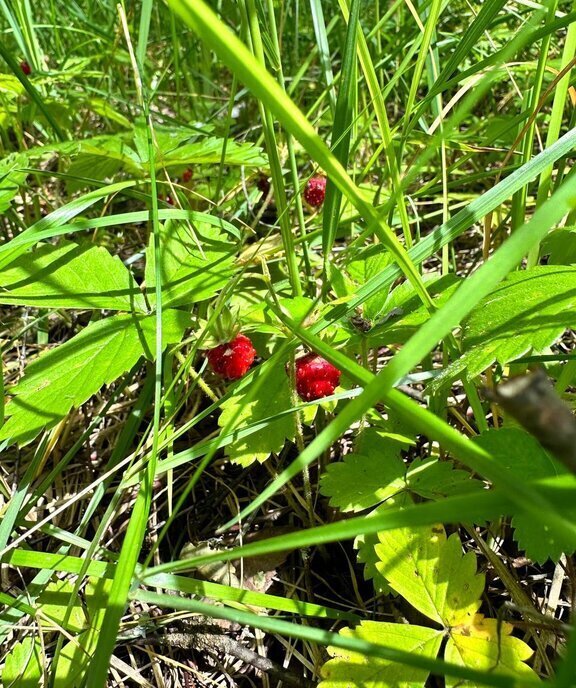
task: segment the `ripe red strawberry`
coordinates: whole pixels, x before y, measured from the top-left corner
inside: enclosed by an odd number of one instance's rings
[[[323,204],[325,198],[326,182],[326,178],[322,176],[316,176],[309,179],[304,190],[304,199],[311,207],[318,208]]]
[[[182,182],[185,184],[190,182],[192,178],[193,174],[193,172],[191,168],[186,168],[183,173],[182,176]]]
[[[30,64],[25,60],[23,60],[20,64],[20,68],[23,73],[27,76],[31,75],[32,70]]]
[[[225,378],[232,380],[240,378],[249,370],[256,356],[256,352],[250,339],[246,336],[242,334],[238,334],[232,341],[218,346],[208,351],[206,355],[211,368],[215,372]]]
[[[296,360],[295,364],[296,382],[296,389],[298,394],[302,400],[307,401],[317,400],[332,394],[340,382],[341,371],[317,354],[311,352]]]

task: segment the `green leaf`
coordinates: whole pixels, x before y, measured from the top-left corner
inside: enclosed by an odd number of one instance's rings
[[[374,278],[392,263],[392,258],[389,252],[380,244],[372,244],[362,250],[359,256],[355,256],[346,266],[346,270],[352,280],[358,285],[362,285]],[[366,299],[363,305],[363,314],[365,318],[372,320],[376,318],[381,312],[388,297],[388,293],[386,289],[382,289]]]
[[[58,579],[49,583],[42,592],[38,598],[36,604],[44,616],[48,617],[60,627],[64,627],[68,631],[78,633],[84,630],[87,624],[87,619],[78,597],[71,598],[74,592],[74,585],[65,579]],[[51,625],[44,619],[40,618],[41,623],[49,627]],[[69,605],[71,608],[70,612],[68,609]],[[66,615],[68,618],[65,624]]]
[[[241,384],[232,396],[222,403],[222,413],[219,419],[220,427],[228,429],[239,428],[248,423],[253,423],[292,408],[292,399],[288,377],[283,366],[279,365],[263,373],[261,366],[257,368],[251,373],[248,384]],[[231,460],[246,467],[256,461],[264,462],[272,453],[279,453],[287,439],[293,439],[295,435],[295,418],[289,414],[268,423],[260,432],[252,434],[227,446],[227,455]],[[247,399],[250,392],[255,398]],[[254,391],[253,387],[259,386]]]
[[[235,259],[236,247],[218,227],[199,222],[192,224],[169,220],[161,226],[161,252],[162,262],[160,268],[162,282],[164,307],[193,303],[211,298],[226,284],[235,271]],[[148,297],[151,304],[155,304],[155,255],[152,237],[147,252],[145,275]]]
[[[402,688],[422,686],[430,673],[424,670],[334,647],[328,647],[328,651],[332,658],[321,669],[322,680],[318,688]],[[351,637],[432,658],[437,656],[443,636],[443,631],[414,625],[364,621],[354,629],[345,628],[340,631],[340,636]]]
[[[405,477],[406,467],[400,455],[402,444],[381,436],[377,431],[370,429],[364,432],[363,454],[355,453],[347,454],[343,461],[328,465],[326,473],[322,476],[320,489],[323,495],[330,497],[330,505],[345,511],[361,511],[388,499],[406,488]]]
[[[2,685],[6,688],[37,688],[42,685],[43,675],[43,668],[45,661],[41,640],[37,637],[28,636],[23,641],[15,643],[11,650],[5,658],[5,663],[2,675]]]
[[[409,491],[427,499],[439,499],[451,495],[456,495],[483,489],[483,482],[472,478],[469,472],[460,469],[456,469],[451,461],[429,458],[427,459],[416,459],[411,464],[406,477],[406,484]]]
[[[53,308],[92,308],[146,312],[146,303],[131,273],[117,257],[113,257],[105,248],[88,244],[80,245],[70,242],[61,242],[59,246],[42,245],[22,255],[0,272],[0,303]]]
[[[462,340],[465,353],[434,380],[430,387],[434,389],[463,373],[471,380],[497,361],[504,365],[510,361],[533,350],[540,352],[554,342],[565,330],[576,322],[576,268],[559,266],[539,266],[528,270],[511,273],[508,278],[479,303],[464,321]]]
[[[54,684],[62,688],[71,688],[78,685],[80,676],[83,676],[97,644],[101,622],[107,607],[108,599],[108,594],[113,581],[104,578],[96,579],[91,578],[86,588],[87,604],[90,614],[90,627],[85,630],[64,645],[59,656],[57,666],[54,672]]]
[[[109,384],[133,366],[143,354],[152,360],[155,347],[156,329],[156,317],[121,314],[92,323],[72,339],[57,347],[44,353],[37,359],[28,365],[23,379],[8,391],[13,397],[6,407],[6,414],[9,418],[0,430],[0,440],[8,439],[20,443],[32,440],[44,427],[52,427],[66,415],[72,407],[78,407],[105,384]],[[189,317],[183,312],[169,310],[164,313],[163,328],[163,345],[179,341],[185,329],[189,324]]]
[[[568,265],[576,263],[576,227],[563,227],[551,231],[544,240],[541,245],[541,256],[548,256],[548,265]]]
[[[522,429],[506,427],[500,430],[490,430],[475,438],[474,441],[494,456],[497,461],[520,480],[525,481],[544,479],[562,475],[576,486],[576,477],[571,474],[555,459],[529,434]],[[511,522],[515,530],[514,537],[520,548],[524,550],[529,558],[542,564],[549,558],[557,562],[563,552],[569,555],[576,551],[576,540],[560,537],[539,520],[527,513],[517,513]],[[576,521],[576,505],[572,508],[567,508],[566,517]]]
[[[472,623],[463,627],[451,629],[450,635],[445,650],[444,657],[446,661],[471,668],[533,680],[538,680],[538,675],[525,663],[533,653],[532,649],[521,640],[510,635],[513,629],[512,625],[504,622],[500,624],[497,619],[485,619],[482,614],[477,614]],[[474,682],[456,680],[446,676],[446,687],[466,686],[468,688],[482,688],[482,684]]]
[[[0,161],[0,213],[4,213],[10,206],[12,200],[18,193],[21,185],[23,185],[28,175],[28,171],[24,170],[28,164],[28,160],[24,154],[12,154]]]
[[[157,168],[194,164],[220,164],[224,139],[211,137],[197,142],[187,144],[179,147],[168,154],[160,155],[157,160]],[[226,144],[226,153],[224,161],[224,165],[240,165],[256,167],[268,166],[268,159],[264,154],[261,148],[251,143],[239,143],[230,139]]]
[[[375,547],[380,560],[377,569],[389,583],[392,588],[423,614],[446,627],[467,623],[473,618],[481,602],[480,597],[484,588],[484,576],[476,573],[476,559],[473,552],[462,555],[462,547],[457,533],[448,538],[442,525],[384,531],[379,534],[380,544]]]

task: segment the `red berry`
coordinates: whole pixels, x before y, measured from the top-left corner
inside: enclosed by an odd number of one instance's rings
[[[32,70],[30,64],[25,60],[23,60],[20,64],[21,71],[27,76],[31,75]]]
[[[250,339],[243,334],[239,334],[232,341],[218,346],[208,351],[206,355],[211,368],[215,372],[225,378],[232,380],[240,378],[249,370],[256,356],[256,352]]]
[[[302,400],[307,401],[317,400],[332,394],[340,382],[341,371],[317,354],[311,352],[295,361],[296,383],[296,389],[298,394]]]
[[[309,205],[316,208],[321,206],[323,203],[325,198],[326,182],[326,178],[322,176],[316,176],[309,179],[304,190],[304,199]]]
[[[164,202],[170,205],[174,205],[174,201],[172,197],[168,194],[166,195],[160,194],[159,193],[158,198],[161,202]]]
[[[193,174],[192,168],[188,168],[183,172],[182,177],[182,182],[186,184],[187,183],[191,181]]]

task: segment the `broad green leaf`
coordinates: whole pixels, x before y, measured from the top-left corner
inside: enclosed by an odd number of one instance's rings
[[[250,376],[249,385],[240,385],[237,391],[222,404],[222,413],[219,419],[219,425],[223,428],[239,428],[248,423],[253,423],[292,408],[292,398],[289,381],[284,366],[280,365],[263,373],[261,367],[256,368]],[[244,466],[248,466],[255,461],[263,462],[273,453],[280,452],[286,440],[295,437],[295,418],[291,415],[287,415],[269,422],[264,429],[234,442],[227,447],[227,455],[231,460]],[[256,391],[255,399],[247,400],[247,396],[252,386],[262,384]]]
[[[391,588],[386,580],[378,570],[378,566],[380,559],[376,551],[379,541],[378,533],[362,533],[354,539],[354,546],[357,551],[357,560],[364,565],[363,575],[365,580],[372,580],[375,591],[380,594],[393,594],[394,592]],[[369,513],[370,518],[384,513],[392,507],[401,507],[412,503],[407,493],[402,492],[379,505]]]
[[[161,252],[162,262],[160,268],[163,292],[163,307],[194,303],[211,298],[226,284],[235,271],[235,261],[236,246],[222,230],[214,226],[202,222],[188,224],[176,221],[167,221],[161,227]],[[155,255],[152,237],[147,252],[145,275],[149,302],[155,304]]]
[[[518,480],[527,481],[549,478],[562,475],[565,479],[573,482],[576,490],[576,477],[569,473],[566,468],[550,455],[530,434],[519,428],[505,428],[498,430],[490,430],[475,438],[474,441],[493,455],[500,464],[508,469]],[[526,513],[517,513],[512,520],[512,525],[515,529],[514,537],[520,548],[524,550],[529,558],[542,564],[549,558],[557,562],[563,552],[570,556],[576,549],[576,540],[563,538],[554,533],[540,520]],[[576,521],[576,502],[574,507],[566,509],[566,517]]]
[[[420,687],[426,682],[428,671],[330,646],[328,651],[332,658],[325,663],[321,670],[322,680],[318,688],[412,688]],[[438,653],[444,632],[438,630],[414,625],[364,621],[354,629],[345,628],[340,631],[340,635],[359,639],[424,656],[434,658]]]
[[[374,244],[362,250],[359,256],[355,256],[346,266],[346,270],[352,280],[358,285],[363,285],[375,277],[391,264],[392,260],[390,253],[380,244]],[[363,306],[363,316],[369,320],[372,320],[378,317],[383,308],[388,296],[387,290],[383,289],[366,299]]]
[[[112,382],[134,365],[142,355],[152,360],[155,347],[156,316],[149,316],[120,314],[90,324],[84,330],[67,342],[44,353],[27,366],[23,379],[8,391],[13,397],[6,407],[6,414],[9,418],[0,430],[0,439],[20,443],[31,440],[45,427],[51,427],[63,418],[72,408],[80,405],[104,385]],[[163,327],[163,345],[179,341],[185,329],[189,324],[189,316],[183,312],[168,310],[164,312]]]
[[[534,652],[528,645],[518,638],[511,636],[513,626],[505,622],[500,624],[498,620],[484,618],[482,614],[476,614],[472,623],[462,627],[451,629],[450,636],[445,649],[444,657],[446,661],[476,669],[488,671],[498,674],[507,674],[519,678],[538,680],[537,674],[525,663]],[[446,677],[446,688],[456,688],[456,686],[465,686],[469,688],[482,688],[480,683],[465,681],[459,681]]]
[[[447,538],[443,525],[390,530],[379,533],[380,544],[375,547],[380,560],[376,567],[393,589],[424,615],[446,627],[467,623],[473,618],[481,602],[480,597],[484,588],[484,576],[476,573],[476,559],[473,552],[462,555],[462,546],[456,533]]]
[[[45,660],[42,642],[38,637],[29,636],[14,645],[6,657],[2,677],[2,684],[4,688],[37,688],[42,685],[43,669],[45,665]]]
[[[21,185],[23,185],[29,173],[25,169],[28,164],[27,157],[23,154],[12,154],[0,161],[0,213],[4,213],[10,206],[12,200],[18,193]]]
[[[497,361],[504,364],[531,351],[541,352],[558,338],[566,328],[576,324],[576,268],[561,266],[539,266],[528,270],[510,273],[509,277],[478,304],[464,322],[462,338],[464,354],[444,371],[431,385],[432,390],[464,373],[471,380]]]
[[[223,139],[210,137],[197,142],[186,144],[169,153],[158,157],[157,162],[157,168],[191,164],[219,164],[221,160],[223,144]],[[226,153],[224,161],[226,165],[239,165],[259,167],[268,165],[268,159],[264,154],[261,148],[250,143],[240,142],[229,140],[226,145]]]
[[[131,273],[117,257],[113,257],[105,248],[86,244],[80,245],[70,242],[61,242],[59,246],[43,245],[22,255],[0,272],[0,303],[53,308],[91,308],[146,312],[146,303]]]
[[[54,621],[59,627],[63,626],[66,630],[74,633],[78,633],[84,630],[87,625],[87,619],[78,597],[72,598],[74,591],[74,585],[66,579],[56,579],[48,584],[37,599],[36,605],[43,615]],[[49,627],[49,622],[41,618],[41,623]],[[71,606],[70,610],[67,609]]]
[[[406,486],[409,491],[427,499],[439,499],[451,495],[456,495],[476,490],[483,489],[483,482],[473,479],[468,471],[456,469],[451,461],[429,458],[427,459],[417,459],[412,462],[408,470],[406,478]]]
[[[361,511],[386,500],[405,489],[406,485],[405,480],[406,467],[400,455],[401,444],[379,435],[376,431],[371,429],[364,432],[363,453],[351,453],[346,455],[343,461],[328,465],[326,473],[322,476],[320,489],[323,495],[330,497],[330,504],[344,511]]]

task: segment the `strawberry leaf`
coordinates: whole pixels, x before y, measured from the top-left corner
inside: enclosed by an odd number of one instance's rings
[[[220,228],[204,223],[199,222],[192,225],[177,221],[168,220],[160,228],[162,245],[160,270],[162,282],[163,307],[194,303],[211,298],[226,284],[234,272],[235,243],[228,241]],[[155,304],[155,290],[156,278],[153,239],[152,236],[147,250],[145,276],[148,298],[151,304]]]
[[[228,445],[226,450],[229,459],[246,467],[256,461],[263,462],[273,453],[279,453],[287,439],[292,439],[295,435],[295,416],[290,413],[275,417],[293,408],[289,381],[283,365],[268,370],[258,367],[246,378],[242,379],[234,394],[221,404],[222,411],[219,421],[220,427],[230,430],[261,421],[265,421],[264,427],[259,431],[237,440]]]
[[[476,572],[476,558],[472,552],[463,555],[460,541],[456,533],[447,539],[443,525],[396,529],[379,533],[380,544],[375,547],[380,560],[376,567],[393,589],[424,615],[446,627],[467,623],[478,610],[484,585],[484,577]]]
[[[465,353],[456,361],[449,366],[429,385],[431,393],[458,376],[465,375],[468,380],[474,378],[497,361],[503,365],[516,358],[532,351],[540,352],[553,343],[566,329],[576,324],[576,267],[539,266],[528,270],[514,272],[473,310],[463,324],[462,344]]]
[[[482,614],[476,614],[471,623],[464,626],[451,629],[450,635],[445,650],[444,657],[446,661],[475,669],[513,676],[520,679],[538,680],[538,675],[525,663],[533,653],[532,649],[520,639],[511,636],[512,626],[505,622],[500,624],[497,619],[485,619]],[[452,688],[458,686],[465,686],[469,688],[481,688],[480,684],[458,680],[446,676],[446,688]]]
[[[330,497],[330,504],[344,511],[360,511],[386,500],[405,489],[405,465],[400,455],[401,444],[384,437],[371,428],[363,433],[364,439],[356,444],[364,453],[347,454],[342,462],[330,464],[321,479],[320,489],[323,495]]]
[[[576,494],[576,477],[569,473],[566,468],[550,455],[530,434],[519,428],[504,428],[500,430],[490,430],[475,438],[475,442],[492,454],[499,463],[522,481],[539,480],[563,476],[568,486],[572,486]],[[527,513],[517,513],[512,520],[512,525],[515,529],[514,537],[520,548],[524,550],[529,558],[542,564],[549,558],[557,562],[563,552],[569,555],[576,551],[576,541],[558,537],[555,533],[550,532],[544,524]],[[576,519],[576,506],[567,510],[566,518]]]
[[[382,688],[398,686],[422,686],[427,679],[429,672],[416,668],[382,659],[371,657],[334,647],[328,647],[328,651],[332,658],[322,666],[321,674],[323,678],[318,688]],[[439,630],[413,625],[365,621],[354,629],[345,628],[340,631],[340,636],[351,637],[432,658],[436,657],[444,634]]]
[[[13,397],[6,407],[6,414],[9,418],[0,430],[0,440],[8,439],[14,442],[22,443],[31,440],[45,427],[52,427],[66,415],[72,407],[77,407],[95,393],[105,384],[109,384],[133,366],[143,354],[152,360],[155,348],[156,328],[156,315],[143,316],[121,314],[89,324],[84,330],[67,342],[42,354],[27,366],[23,379],[8,391]],[[163,329],[164,345],[179,341],[189,322],[189,316],[182,312],[169,310],[164,312]]]
[[[117,257],[113,257],[105,248],[88,244],[80,245],[70,242],[62,242],[57,246],[41,245],[20,256],[0,272],[0,303],[53,308],[93,308],[126,311],[147,312],[146,303],[130,272]]]

